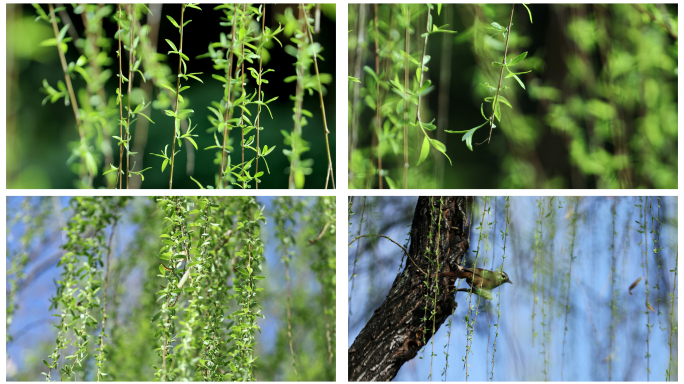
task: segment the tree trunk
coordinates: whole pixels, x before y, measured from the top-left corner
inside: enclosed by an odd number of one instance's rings
[[[384,302],[377,308],[348,351],[348,380],[353,381],[388,381],[393,379],[403,364],[415,357],[420,349],[429,341],[433,334],[432,303],[436,295],[434,278],[430,277],[438,267],[440,272],[455,271],[462,260],[469,245],[469,241],[466,230],[471,226],[466,211],[467,197],[443,197],[440,203],[440,197],[419,197],[416,207],[410,235],[411,243],[409,251],[410,260],[406,260],[406,266],[401,274],[397,276]],[[450,285],[448,277],[439,278],[434,325],[435,333],[456,307],[456,303],[448,289]],[[431,244],[431,240],[437,237],[439,229],[438,254]],[[442,227],[438,228],[437,217]],[[432,264],[426,256],[433,258]]]

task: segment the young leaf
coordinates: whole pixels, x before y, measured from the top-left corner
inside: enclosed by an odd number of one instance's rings
[[[177,53],[178,51],[176,47],[172,41],[168,39],[165,39],[168,44],[172,47],[174,53]]]
[[[175,27],[179,29],[180,28],[177,22],[169,15],[167,15],[167,17],[172,23]]]
[[[57,42],[62,42],[63,39],[70,25],[71,24],[66,24],[60,31],[57,40]]]
[[[509,63],[506,65],[511,66],[518,64],[526,58],[528,52],[523,52],[523,53],[519,55],[515,58]]]
[[[389,176],[385,175],[385,179],[387,183],[391,190],[392,189],[397,189],[396,185],[392,179]]]
[[[419,159],[416,165],[420,165],[427,157],[428,156],[430,147],[429,138],[425,135]]]

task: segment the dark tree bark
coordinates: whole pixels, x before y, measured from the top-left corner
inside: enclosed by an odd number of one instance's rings
[[[437,218],[439,218],[441,226],[438,244],[440,272],[455,271],[462,260],[469,245],[467,233],[470,223],[466,211],[467,197],[443,197],[440,211],[440,197],[420,197],[417,203],[411,230],[409,255],[411,260],[407,260],[405,269],[395,280],[384,302],[377,308],[348,351],[348,380],[353,381],[388,381],[393,379],[403,364],[416,356],[418,352],[433,336],[431,315],[435,293],[434,277],[427,276],[435,274],[435,266],[426,259],[426,250],[430,247],[430,256],[436,260],[434,246],[430,246],[430,232],[436,238],[438,231]],[[456,306],[453,296],[448,290],[451,285],[447,277],[438,278],[438,292],[436,306],[435,333],[448,316],[452,314]],[[426,299],[427,294],[431,299]]]

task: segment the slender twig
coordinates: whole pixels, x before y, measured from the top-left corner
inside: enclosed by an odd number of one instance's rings
[[[113,225],[108,244],[108,250],[106,262],[105,285],[103,295],[103,307],[102,328],[100,336],[100,365],[98,365],[97,377],[97,381],[100,382],[101,368],[102,363],[104,360],[104,340],[106,320],[107,297],[107,293],[109,276],[110,258],[112,251],[112,243],[116,228],[117,221],[115,221]]]
[[[675,264],[674,272],[674,276],[673,291],[671,295],[671,330],[669,346],[670,358],[668,365],[669,367],[668,374],[668,378],[671,382],[672,366],[672,361],[673,363],[672,355],[673,337],[675,333],[674,318],[674,307],[675,295],[677,287],[678,251],[677,249],[677,254]]]
[[[374,234],[370,234],[368,235],[360,235],[353,239],[348,245],[349,246],[356,241],[361,238],[366,237],[380,237],[385,238],[400,247],[411,261],[416,268],[425,275],[429,275],[419,267],[411,257],[405,247],[404,247],[393,240],[389,237],[385,235]]]
[[[330,132],[328,128],[325,107],[323,99],[322,88],[319,71],[318,67],[317,62],[316,54],[313,55],[314,66],[316,73],[318,85],[318,89],[320,102],[322,113],[325,132],[325,136],[326,146],[328,161],[328,169],[326,177],[326,184],[325,189],[329,188],[328,187],[328,179],[329,177],[331,182],[333,190],[335,188],[335,184],[334,175],[328,136]],[[306,22],[306,28],[309,38],[311,44],[313,44],[313,38],[310,29],[308,18],[304,9],[304,5],[300,4],[304,13],[304,18]]]
[[[102,34],[102,18],[97,18],[97,35],[90,27],[90,22],[87,16],[88,12],[81,12],[81,18],[85,27],[86,41],[89,45],[89,49],[86,47],[81,51],[89,57],[98,57],[100,51],[96,41]],[[99,111],[104,111],[106,107],[106,97],[104,88],[101,77],[101,68],[96,60],[89,60],[89,65],[93,74],[94,81],[86,87],[89,100],[93,93],[96,92],[101,101],[97,107]],[[103,150],[105,158],[104,164],[113,164],[113,157],[111,145],[111,137],[106,137],[102,144],[106,147]],[[75,42],[79,38],[72,24],[69,30],[70,35],[74,34],[76,37],[71,36]],[[68,14],[61,10],[60,16],[68,18]],[[110,182],[107,178],[107,187],[111,186]],[[102,7],[102,5],[98,5],[98,12]],[[116,181],[113,186],[116,187]]]
[[[434,252],[436,255],[436,270],[439,271],[441,267],[439,261],[440,238],[441,234],[441,217],[443,197],[440,195],[440,201],[438,211],[438,227],[436,239],[437,243],[435,247]],[[437,277],[433,280],[435,285],[434,290],[433,306],[436,307],[437,305],[437,298],[439,294],[439,281]],[[434,342],[435,338],[432,336],[431,345],[430,378],[432,382],[433,363],[435,354],[434,353]],[[433,322],[432,323],[432,334],[435,335],[436,329],[436,311],[431,314]],[[431,205],[430,210],[434,208],[432,204]]]
[[[30,331],[35,332],[36,326],[45,323],[51,325],[55,325],[51,323],[54,317],[47,317],[27,323],[21,328],[17,331],[13,333],[10,340],[7,340],[6,345],[8,346],[13,343],[14,343],[21,337]],[[29,345],[27,348],[31,348]]]
[[[421,61],[420,70],[419,85],[418,89],[422,88],[423,80],[423,70],[425,59],[427,48],[427,44],[429,35],[427,33],[425,37],[425,42],[422,56]],[[418,98],[415,123],[416,122],[417,124],[420,120],[420,112],[421,96],[419,93]],[[429,28],[429,22],[431,16],[430,12],[432,8],[428,7],[428,16],[427,20],[428,20],[426,25],[428,25],[426,28]],[[408,56],[408,50],[407,53]]]
[[[357,43],[355,52],[354,77],[360,80],[357,82],[353,82],[352,105],[353,112],[351,130],[349,134],[349,146],[348,156],[350,163],[356,147],[357,137],[357,128],[359,124],[359,120],[360,116],[358,112],[360,86],[364,81],[363,77],[365,72],[361,70],[361,65],[363,57],[363,48],[365,44],[365,18],[366,4],[359,4]],[[351,184],[354,180],[354,168],[349,166],[349,178]]]
[[[292,359],[292,363],[295,374],[297,381],[299,380],[298,375],[293,344],[291,321],[290,302],[290,256],[288,256],[288,260],[286,264],[286,271],[287,293],[287,319],[288,331],[289,345]]]
[[[328,318],[327,309],[327,305],[325,291],[325,287],[321,285],[321,291],[322,301],[324,312],[323,310],[326,332],[326,337],[328,352],[328,364],[332,364],[333,358],[332,345],[331,341],[330,328],[330,324]],[[320,271],[319,274],[323,274]]]
[[[352,298],[355,285],[356,266],[358,259],[359,249],[361,248],[359,243],[359,246],[357,246],[352,267],[352,271],[350,279],[350,289],[348,299],[348,328],[351,323],[352,307]],[[361,236],[360,234],[363,226],[364,218],[365,213],[367,204],[367,197],[363,197],[363,202],[364,202],[361,214],[359,221],[359,225],[357,233],[357,236]],[[350,203],[350,212],[353,205],[353,201],[354,197],[352,195]],[[351,219],[351,214],[349,216]]]
[[[450,35],[446,34],[442,36],[442,43],[439,84],[438,107],[438,122],[437,126],[442,127],[449,127],[450,98],[450,92],[452,64],[452,49],[453,41]],[[434,179],[437,184],[434,188],[443,188],[444,163],[444,157],[437,155],[434,169],[435,175]],[[437,131],[437,140],[445,144],[447,133],[443,128]],[[444,20],[451,20],[451,7],[445,7],[444,12]]]
[[[76,120],[79,133],[81,140],[81,145],[85,147],[85,134],[82,125],[82,121],[79,114],[77,102],[75,96],[69,75],[66,60],[60,45],[58,41],[57,46],[68,91]],[[59,39],[59,32],[56,21],[56,15],[54,15],[54,9],[51,3],[49,5],[50,14],[52,15],[51,20],[53,27],[55,38]],[[90,184],[92,183],[93,175],[91,171],[87,171],[90,173]]]
[[[561,251],[566,260],[569,264],[572,275],[575,279],[578,287],[582,295],[585,306],[586,313],[589,321],[594,331],[596,337],[598,340],[598,332],[593,321],[591,314],[590,306],[589,305],[581,283],[577,275],[574,270],[574,268],[572,264],[572,260],[568,259],[568,258],[560,243],[557,240],[556,243]]]
[[[170,317],[167,313],[166,319],[167,319],[166,323],[168,324],[164,329],[163,333],[164,339],[163,337],[162,358],[162,370],[161,381],[166,381],[166,358],[168,343],[167,335],[167,331],[170,326]],[[167,294],[167,298],[166,305],[168,309],[170,302],[170,295]],[[166,290],[168,293],[168,284]]]
[[[228,88],[227,93],[228,97],[225,114],[224,123],[225,124],[223,133],[222,158],[221,156],[220,179],[219,186],[223,188],[223,180],[225,171],[226,151],[226,147],[228,134],[227,129],[227,123],[229,115],[229,111],[232,111],[231,99],[232,95],[231,70],[233,58],[233,47],[235,40],[237,6],[237,2],[234,6],[234,11],[232,23],[232,30],[231,47],[228,58],[228,65],[226,70],[228,83],[227,81],[226,87]]]
[[[162,4],[156,3],[149,4],[150,12],[147,16],[146,23],[149,28],[147,39],[141,36],[140,40],[142,51],[141,60],[145,61],[146,48],[146,40],[149,40],[149,53],[157,52],[157,45],[159,28],[161,17],[161,12]],[[138,119],[135,126],[136,135],[133,142],[133,156],[134,170],[139,170],[144,169],[143,164],[144,157],[142,154],[146,146],[148,138],[148,130],[150,121],[146,119]],[[144,77],[141,77],[139,88],[143,91],[146,99],[151,100],[153,85],[157,85],[158,77],[152,76],[151,82],[147,82]],[[133,189],[140,189],[143,178],[135,177],[130,184]],[[167,95],[170,101],[175,97],[168,89],[163,87],[161,88]],[[153,108],[149,105],[142,111],[149,116]],[[135,24],[139,31],[142,28],[138,20]],[[192,146],[188,146],[188,156],[190,156]],[[182,131],[187,131],[185,124],[182,124]],[[147,69],[152,71],[151,68]]]
[[[135,23],[135,12],[134,5],[131,3],[129,10],[131,21],[129,25],[129,65],[128,88],[128,110],[126,136],[125,140],[127,149],[126,150],[126,189],[129,189],[130,169],[130,147],[130,131],[131,109],[130,103],[131,97],[133,78],[134,74],[133,70],[134,60],[133,35],[133,27]]]
[[[493,351],[492,358],[492,373],[490,379],[493,381],[496,347],[496,343],[499,331],[500,313],[501,286],[499,286],[498,298],[497,307],[497,321],[495,325],[496,329],[495,336],[492,347]],[[503,248],[502,263],[500,269],[502,272],[506,257],[505,255],[506,249],[506,241],[508,236],[509,212],[509,197],[506,197],[506,202],[505,206],[506,210],[506,221],[505,230],[503,234],[503,242],[504,240]],[[496,220],[496,214],[495,217]]]
[[[242,166],[240,175],[243,176],[244,174],[244,166],[245,161],[244,154],[245,145],[244,134],[244,108],[241,108],[241,117],[240,121],[241,131],[241,162]],[[244,59],[245,37],[243,36],[241,51],[241,58],[240,56],[241,64],[241,97],[245,95],[244,86],[245,82],[244,77]],[[246,11],[246,4],[247,3],[243,4],[242,21],[243,27],[245,25],[244,18]],[[244,190],[245,187],[245,180],[243,178],[242,186]],[[245,99],[243,98],[242,105],[245,106]]]
[[[260,123],[261,101],[261,88],[262,62],[262,58],[263,40],[265,29],[265,22],[266,4],[263,4],[263,10],[261,16],[262,20],[262,24],[261,43],[259,50],[259,73],[258,96],[258,101],[259,101],[257,113],[256,124],[257,131],[256,134],[256,145],[257,153],[255,175],[258,174],[258,169],[260,149],[259,139]],[[255,180],[255,189],[258,189],[259,180]]]
[[[506,40],[504,54],[504,58],[502,64],[497,90],[493,102],[493,110],[492,115],[490,118],[490,129],[489,136],[487,140],[488,144],[490,142],[494,121],[497,106],[498,96],[500,91],[504,68],[506,65],[506,58],[509,39],[511,31],[512,21],[515,5],[514,3],[512,6],[511,14],[508,27],[506,36]]]
[[[180,43],[178,53],[179,51],[178,72],[175,106],[174,111],[176,115],[175,119],[178,119],[179,95],[180,86],[182,57],[181,55],[183,48],[183,39],[184,17],[185,5],[183,4],[182,6],[180,26]],[[177,135],[176,128],[176,124],[174,120],[173,136],[171,156],[170,167],[170,176],[169,189],[172,189],[173,175],[174,166],[175,150],[175,144]]]
[[[301,135],[302,104],[303,100],[303,69],[299,59],[302,57],[302,43],[297,43],[297,62],[295,66],[297,79],[296,85],[295,98],[294,136]],[[292,140],[292,154],[290,157],[290,171],[288,183],[288,188],[292,189],[296,188],[294,177],[294,163],[296,156],[298,158],[296,144],[296,138]],[[301,20],[305,17],[304,14],[303,8],[300,7],[298,19],[301,25]],[[304,29],[308,23],[302,26]]]
[[[375,72],[377,77],[376,80],[376,116],[377,128],[376,135],[378,143],[377,152],[378,174],[378,181],[379,189],[383,189],[382,177],[381,142],[380,133],[382,129],[381,118],[381,114],[380,83],[379,78],[380,74],[379,59],[378,28],[378,5],[374,3],[374,23],[375,33],[374,37],[375,47]]]
[[[409,66],[409,61],[410,31],[409,33],[410,25],[410,3],[407,7],[407,15],[405,31],[405,58],[404,81],[404,113],[403,136],[403,148],[404,162],[403,179],[404,189],[407,189],[407,180],[409,163],[408,160],[408,129],[407,125],[408,119],[408,97],[407,92],[409,81],[409,76],[408,72]]]
[[[646,220],[646,216],[648,213],[646,205],[646,199],[644,199],[644,232],[644,247],[645,265],[646,271],[645,278],[646,298],[646,302],[647,328],[647,335],[646,339],[647,351],[646,355],[647,367],[647,381],[650,381],[650,332],[651,328],[650,323],[650,311],[649,292],[650,294],[649,285],[649,271],[648,260],[649,256],[648,239],[648,235],[647,230],[648,224]]]
[[[64,24],[69,24],[68,33],[74,42],[79,40],[80,37],[73,23],[65,9],[65,8],[57,12],[62,20],[64,20]],[[79,52],[84,55],[84,48],[78,48]],[[56,7],[61,7],[64,5],[61,3],[56,3]],[[81,15],[85,15],[85,10]],[[86,26],[86,23],[83,25]]]
[[[119,107],[120,117],[119,121],[120,133],[119,137],[120,142],[119,147],[119,167],[117,175],[119,187],[119,189],[122,189],[123,171],[122,169],[123,165],[123,129],[122,102],[121,98],[122,90],[122,53],[121,38],[121,34],[119,31],[118,38],[118,46],[119,68],[119,103],[118,101]],[[121,4],[119,4],[118,21],[118,30],[121,31],[121,19],[122,15],[121,10]]]
[[[309,240],[309,246],[313,245],[321,239],[325,233],[330,223],[331,222],[326,222],[323,228],[319,233],[317,237],[311,240]]]
[[[678,40],[678,36],[676,32],[672,30],[672,28],[669,24],[669,23],[658,21],[654,15],[649,11],[645,9],[639,4],[632,4],[636,9],[642,13],[646,14],[653,22],[663,28],[676,40]],[[666,14],[664,14],[664,19]]]
[[[475,284],[474,284],[467,288],[456,289],[455,291],[469,292],[468,297],[468,318],[466,323],[467,327],[467,335],[466,354],[464,360],[464,365],[466,373],[466,381],[468,381],[469,376],[468,353],[472,354],[472,336],[477,315],[480,311],[476,309],[475,313],[475,317],[472,317],[472,312],[473,308],[472,303],[472,295]],[[484,196],[483,212],[482,217],[478,228],[480,232],[479,233],[478,240],[475,252],[475,260],[472,268],[477,268],[480,249],[480,243],[482,239],[482,231],[484,219],[486,215],[488,203],[488,197]],[[475,309],[479,307],[481,296],[477,294],[478,298]],[[472,318],[472,323],[469,319]],[[473,199],[473,205],[474,203],[474,197]]]
[[[572,283],[571,282],[570,273],[568,273],[567,290],[565,300],[565,311],[564,330],[562,346],[561,371],[561,381],[563,381],[564,373],[565,353],[566,339],[568,327],[568,317],[570,308],[569,304],[570,302],[570,292]],[[570,248],[570,265],[571,267],[574,260],[574,251],[576,235],[578,208],[580,202],[578,197],[574,205],[570,221],[572,229]]]
[[[532,346],[534,346],[536,334],[535,329],[536,303],[538,301],[537,292],[537,269],[539,264],[540,252],[540,245],[543,235],[543,223],[542,218],[544,215],[543,203],[544,205],[544,197],[540,197],[540,201],[538,204],[539,210],[538,219],[535,226],[535,243],[534,248],[535,250],[533,266],[533,286],[532,284],[533,300],[532,313],[531,317],[532,321]]]

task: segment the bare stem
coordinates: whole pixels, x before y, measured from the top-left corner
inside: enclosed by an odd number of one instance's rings
[[[81,140],[81,146],[85,148],[85,136],[78,110],[78,106],[68,72],[68,68],[64,54],[59,43],[57,43],[57,47],[59,54],[66,83],[72,106],[76,120],[79,133]],[[52,15],[51,20],[53,27],[55,38],[58,39],[59,35],[59,31],[57,27],[56,18],[52,4],[50,2],[49,6],[50,14]],[[89,171],[89,185],[92,185],[93,173]],[[84,176],[82,172],[80,176]]]
[[[360,235],[355,238],[350,242],[348,243],[348,247],[349,246],[361,238],[366,237],[381,237],[386,239],[392,242],[401,248],[416,268],[425,275],[429,275],[419,267],[411,257],[405,247],[404,247],[389,237],[385,235],[374,234],[370,234],[368,235]]]
[[[74,94],[73,89],[70,78],[68,74],[68,70],[66,60],[60,44],[57,44],[57,48],[59,53],[60,59],[62,66],[63,72],[65,76],[65,80],[70,98],[75,117],[78,125],[79,133],[81,137],[82,141],[85,140],[84,133],[82,129],[80,116],[79,115],[77,102]],[[56,16],[52,15],[51,20],[53,28],[55,34],[55,38],[58,38],[59,32],[56,21]],[[49,4],[50,15],[53,14],[54,10],[52,4]]]
[[[506,59],[507,51],[511,28],[515,4],[513,4],[512,7],[511,14],[507,31],[506,38],[505,48],[504,53],[504,57],[501,68],[499,80],[495,97],[493,101],[493,110],[492,115],[490,118],[490,132],[487,140],[488,144],[490,141],[493,128],[495,114],[496,112],[498,97],[500,91],[503,74],[504,68],[506,64]]]
[[[335,189],[334,175],[328,136],[330,132],[327,125],[327,121],[324,102],[323,100],[322,87],[320,79],[319,69],[318,68],[316,55],[315,53],[313,58],[314,66],[317,78],[320,103],[322,112],[325,134],[326,147],[328,160],[328,169],[326,177],[326,182],[325,189],[329,188],[328,187],[328,179],[330,178],[332,184],[332,188]],[[313,44],[313,40],[307,15],[303,4],[301,4],[302,9],[305,14],[304,18],[306,22],[306,28],[309,38],[311,44]]]
[[[257,112],[256,125],[257,132],[256,133],[256,147],[257,151],[256,156],[256,164],[255,175],[258,174],[258,169],[260,149],[259,138],[260,123],[261,101],[261,86],[262,64],[262,52],[263,40],[265,29],[265,18],[266,4],[263,4],[263,10],[261,16],[262,20],[262,24],[261,43],[259,50],[259,74],[258,95],[258,99],[259,103]],[[258,189],[259,180],[255,180],[255,188]]]
[[[423,69],[427,48],[427,44],[429,35],[426,35],[423,53],[421,60],[420,70],[419,85],[419,90],[422,86],[423,82]],[[416,115],[416,123],[420,121],[420,111],[421,97],[419,94],[418,99]],[[431,10],[428,6],[428,10],[427,27],[425,28],[429,28],[429,21],[431,16],[430,13]]]
[[[131,109],[130,101],[131,97],[133,78],[134,74],[132,70],[134,64],[133,31],[133,27],[135,23],[135,12],[134,5],[131,3],[129,10],[129,17],[131,18],[131,22],[129,26],[129,65],[128,88],[128,108],[126,140],[127,145],[130,149],[130,131]],[[126,188],[129,189],[130,169],[130,150],[126,149]]]
[[[244,154],[244,142],[245,144],[244,135],[244,108],[241,108],[241,117],[240,121],[241,131],[241,165],[242,163],[241,176],[245,175],[244,174],[244,166],[245,161]],[[244,39],[247,37],[243,37],[241,52],[241,61],[242,59],[241,68],[241,97],[244,96],[245,91],[244,90],[244,51],[245,43]],[[244,27],[244,17],[246,10],[246,4],[243,4],[242,23]],[[245,189],[245,182],[243,178],[242,188]],[[245,100],[243,97],[242,105],[245,106]]]

